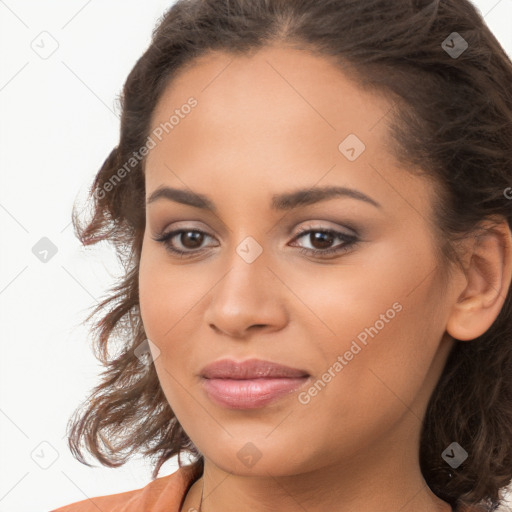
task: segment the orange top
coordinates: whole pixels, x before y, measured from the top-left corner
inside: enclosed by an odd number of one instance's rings
[[[105,496],[90,498],[55,509],[50,512],[179,512],[183,501],[189,488],[196,479],[191,466],[183,466],[170,475],[155,479],[143,488],[126,492]]]

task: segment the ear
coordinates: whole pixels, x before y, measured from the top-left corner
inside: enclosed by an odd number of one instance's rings
[[[486,332],[500,313],[510,287],[512,276],[512,240],[511,231],[505,218],[500,216],[495,223],[491,221],[480,224],[484,229],[473,234],[469,240],[469,252],[465,254],[464,260],[467,264],[465,270],[465,277],[466,285],[459,295],[448,320],[446,330],[453,338],[466,341],[474,339]]]

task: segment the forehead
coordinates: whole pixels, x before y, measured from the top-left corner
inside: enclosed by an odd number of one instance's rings
[[[210,116],[213,123],[217,118],[223,125],[228,116],[231,124],[246,122],[245,116],[250,113],[253,117],[252,122],[255,129],[265,127],[267,132],[273,126],[282,124],[286,121],[316,121],[314,125],[331,131],[356,130],[362,132],[375,125],[388,112],[391,105],[382,95],[363,91],[360,85],[349,79],[348,68],[337,63],[330,57],[316,54],[311,51],[270,45],[249,54],[237,55],[219,51],[213,51],[190,61],[178,71],[162,94],[153,114],[152,128],[168,119],[170,114],[192,96],[200,101],[203,117]]]
[[[392,103],[382,95],[364,90],[330,59],[305,50],[277,47],[267,47],[248,55],[212,52],[192,61],[178,73],[163,93],[154,111],[151,126],[152,133],[160,127],[160,139],[147,157],[146,176],[149,192],[163,183],[183,188],[188,185],[198,191],[218,190],[218,184],[226,183],[248,196],[255,193],[257,187],[269,184],[278,191],[303,186],[340,184],[370,191],[380,203],[379,194],[389,195],[391,186],[397,194],[415,197],[415,202],[428,201],[424,182],[418,184],[418,178],[400,168],[389,150],[388,114]],[[348,145],[354,147],[357,159],[347,159]],[[191,97],[197,102],[193,108],[185,108]],[[174,124],[169,129],[169,119],[174,115]],[[167,123],[167,130],[161,129]]]

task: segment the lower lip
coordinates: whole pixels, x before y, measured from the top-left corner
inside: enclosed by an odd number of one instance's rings
[[[301,378],[269,378],[247,379],[203,379],[203,387],[213,402],[222,406],[234,409],[249,409],[260,408],[285,396],[301,387],[310,377],[303,377]]]

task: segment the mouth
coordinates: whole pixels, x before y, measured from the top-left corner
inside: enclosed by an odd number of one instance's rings
[[[263,407],[295,391],[304,385],[312,377],[304,370],[293,368],[268,361],[253,359],[240,362],[227,359],[223,359],[207,366],[202,370],[200,375],[203,388],[210,399],[218,405],[233,409],[253,409]]]

